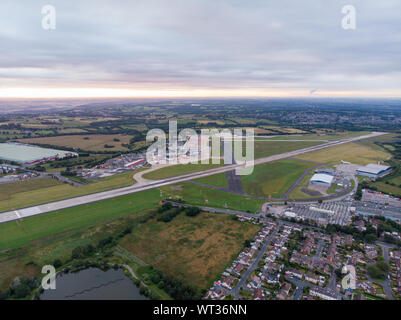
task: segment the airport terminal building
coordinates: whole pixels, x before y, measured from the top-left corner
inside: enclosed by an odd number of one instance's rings
[[[393,167],[374,164],[369,164],[363,167],[359,167],[357,170],[357,174],[363,176],[371,178],[373,180],[375,180],[390,173]]]

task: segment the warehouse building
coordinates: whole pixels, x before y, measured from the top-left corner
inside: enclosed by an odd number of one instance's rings
[[[45,148],[38,147],[36,146],[17,143],[0,143],[0,159],[20,163],[26,165],[31,165],[63,158],[70,157],[78,157],[78,153],[67,151]]]
[[[359,167],[357,170],[357,174],[363,176],[371,178],[373,180],[375,180],[390,173],[392,168],[393,167],[374,164],[369,164],[363,167]]]
[[[310,181],[311,184],[314,185],[322,186],[326,187],[330,187],[332,183],[334,178],[332,175],[325,174],[321,174],[317,173],[319,174],[314,174]]]

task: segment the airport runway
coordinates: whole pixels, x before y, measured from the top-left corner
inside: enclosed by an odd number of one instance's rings
[[[156,181],[139,183],[132,186],[120,188],[102,192],[87,195],[48,203],[44,204],[0,213],[0,223],[3,223],[28,217],[85,204],[99,201],[139,192],[168,185],[225,172],[235,169],[243,168],[245,164],[233,164],[203,171],[174,177]],[[363,136],[335,141],[330,142],[320,145],[297,150],[267,157],[256,159],[254,165],[266,163],[300,155],[310,152],[364,139],[366,139],[386,134],[379,132],[373,132],[370,134]]]

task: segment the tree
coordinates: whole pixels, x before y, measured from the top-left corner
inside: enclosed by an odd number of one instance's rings
[[[62,266],[62,261],[59,259],[55,259],[53,263],[54,268],[56,268],[56,269]]]
[[[192,217],[197,215],[201,213],[201,212],[200,208],[193,206],[191,207],[189,207],[185,209],[185,212],[187,216],[191,216]]]

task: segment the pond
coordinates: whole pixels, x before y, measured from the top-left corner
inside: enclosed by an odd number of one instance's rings
[[[140,293],[139,289],[130,278],[126,275],[122,269],[103,271],[97,268],[90,268],[74,273],[69,273],[59,274],[56,279],[56,290],[45,290],[40,297],[41,300],[148,300],[148,298]]]

